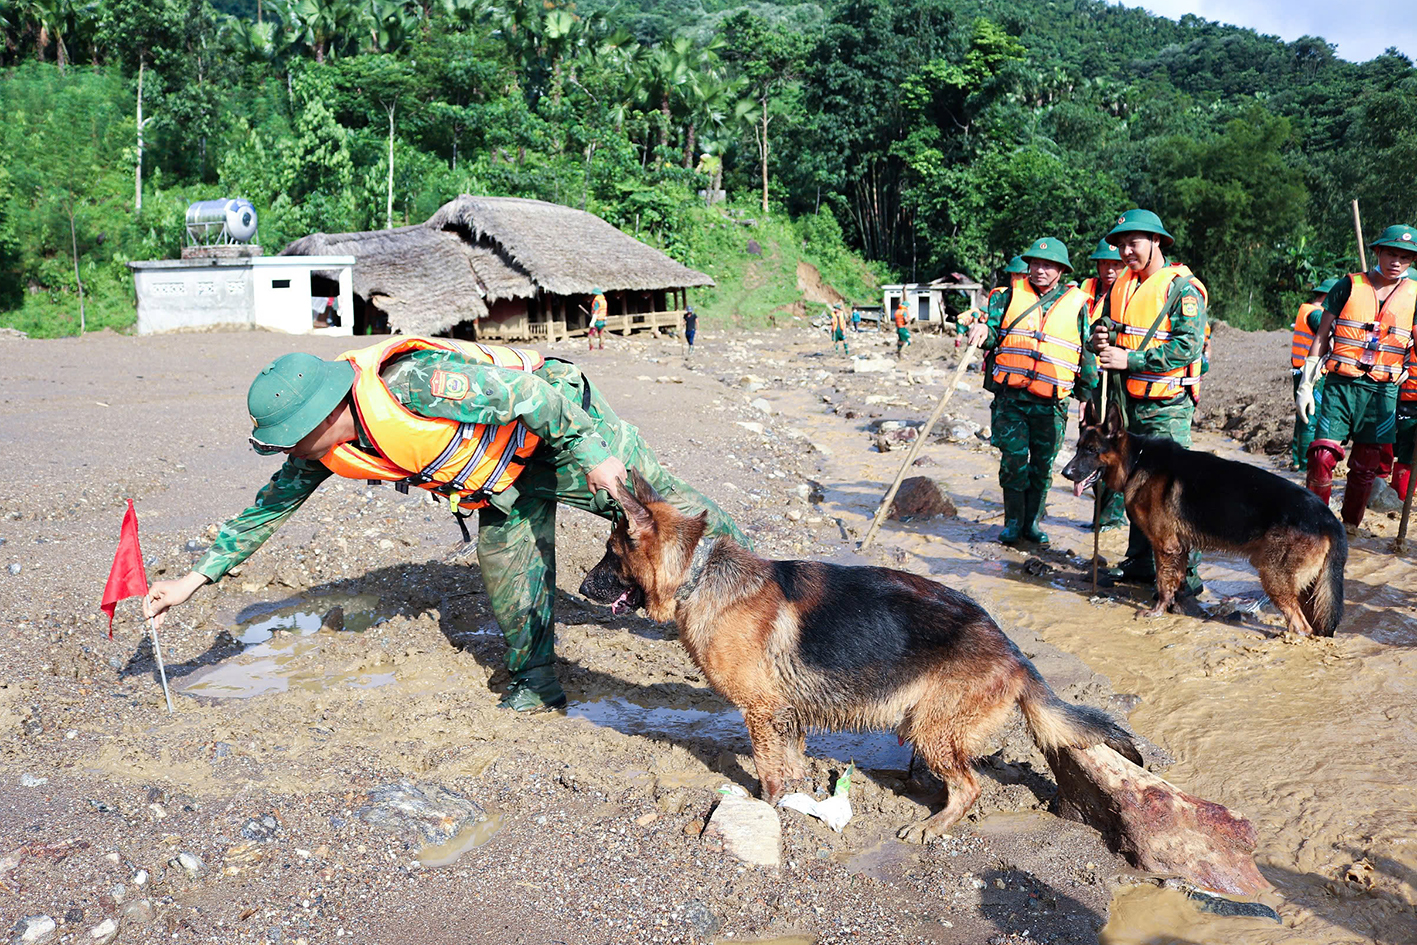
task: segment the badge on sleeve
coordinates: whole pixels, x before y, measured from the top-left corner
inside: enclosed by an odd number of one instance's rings
[[[433,372],[431,380],[431,393],[435,396],[447,399],[460,401],[466,398],[470,391],[470,380],[467,375],[455,372],[451,372],[439,369]]]
[[[1188,295],[1182,297],[1181,304],[1182,314],[1187,317],[1195,317],[1198,313],[1198,302],[1196,298]]]

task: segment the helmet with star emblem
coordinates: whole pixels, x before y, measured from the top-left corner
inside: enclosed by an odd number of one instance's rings
[[[1069,272],[1073,269],[1067,247],[1060,240],[1050,237],[1044,237],[1037,240],[1021,255],[1024,260],[1042,260],[1056,263],[1062,266]]]

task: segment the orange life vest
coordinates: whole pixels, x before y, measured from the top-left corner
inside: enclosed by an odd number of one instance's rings
[[[1405,367],[1407,372],[1400,386],[1398,398],[1402,401],[1417,401],[1417,353],[1409,347],[1405,359]]]
[[[894,321],[897,328],[905,327],[907,323],[907,308],[903,302],[896,307],[894,314]]]
[[[1332,343],[1325,366],[1327,370],[1345,377],[1359,377],[1365,374],[1378,381],[1396,381],[1403,371],[1405,355],[1412,338],[1414,307],[1417,302],[1417,282],[1403,278],[1379,308],[1375,289],[1365,274],[1351,274],[1352,289],[1343,309],[1335,319]]]
[[[1323,306],[1305,302],[1299,308],[1294,325],[1291,343],[1291,366],[1296,369],[1300,369],[1308,355],[1315,333],[1309,326],[1308,316],[1315,311],[1322,311]]]
[[[1000,326],[1001,334],[994,349],[992,378],[996,384],[1024,390],[1043,398],[1064,399],[1074,386],[1082,354],[1082,341],[1077,320],[1088,299],[1077,287],[1067,289],[1044,312],[1038,304],[1040,297],[1027,280],[1020,280],[1012,289],[1011,299]]]
[[[1129,269],[1119,274],[1110,290],[1110,315],[1119,324],[1118,345],[1130,350],[1146,350],[1164,345],[1171,337],[1171,322],[1169,314],[1162,314],[1174,280],[1184,278],[1197,288],[1203,299],[1207,298],[1206,288],[1184,265],[1169,265],[1142,281]],[[1198,402],[1203,355],[1198,350],[1195,359],[1189,364],[1160,373],[1128,371],[1125,382],[1127,395],[1135,399],[1163,400],[1172,398],[1185,389]],[[1156,328],[1144,349],[1141,345],[1154,324]]]
[[[361,424],[378,453],[373,455],[350,443],[335,446],[320,461],[336,474],[347,478],[394,481],[405,490],[410,484],[447,496],[455,512],[485,506],[489,496],[504,491],[516,478],[541,440],[519,421],[501,425],[462,423],[454,420],[419,416],[400,403],[380,376],[382,366],[402,354],[424,350],[439,350],[462,355],[474,362],[523,371],[533,371],[545,361],[536,351],[435,338],[399,337],[373,346],[343,353],[340,357],[354,364],[356,375],[351,394]],[[466,375],[457,375],[451,383],[466,383]]]
[[[1097,293],[1098,281],[1096,277],[1089,277],[1083,280],[1079,287],[1087,299],[1088,322],[1093,324],[1100,315],[1103,305],[1107,297],[1106,291],[1099,297]]]

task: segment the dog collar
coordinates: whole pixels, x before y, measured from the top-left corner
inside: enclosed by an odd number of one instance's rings
[[[690,563],[689,570],[684,581],[676,591],[675,599],[679,601],[687,600],[697,588],[699,582],[708,560],[716,546],[716,542],[711,542],[705,539],[700,540],[696,547]]]

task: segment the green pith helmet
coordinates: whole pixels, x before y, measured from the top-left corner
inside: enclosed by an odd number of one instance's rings
[[[1417,231],[1410,226],[1397,224],[1387,227],[1380,235],[1369,244],[1369,248],[1387,247],[1417,253]]]
[[[283,356],[262,369],[248,390],[248,412],[253,424],[250,443],[260,452],[274,452],[293,446],[318,426],[339,404],[352,388],[355,376],[353,364],[347,360],[325,361],[311,354],[293,353]]]
[[[591,290],[593,295],[600,295],[604,294],[603,289],[596,287]]]
[[[1010,274],[1026,274],[1028,270],[1027,264],[1022,256],[1014,256],[1005,267],[1004,272]]]
[[[1068,251],[1064,243],[1056,238],[1046,237],[1037,240],[1021,256],[1024,260],[1037,259],[1057,263],[1065,267],[1067,271],[1072,272],[1072,267]]]
[[[1106,235],[1106,241],[1115,245],[1125,233],[1138,233],[1153,234],[1161,237],[1162,248],[1168,248],[1174,243],[1174,239],[1164,227],[1159,217],[1152,211],[1140,209],[1131,209],[1118,217],[1115,225]]]
[[[1090,261],[1121,261],[1120,255],[1116,248],[1109,243],[1107,238],[1100,239],[1095,250],[1089,257]]]
[[[1327,294],[1339,282],[1338,278],[1328,278],[1314,286],[1312,290],[1313,294]]]

